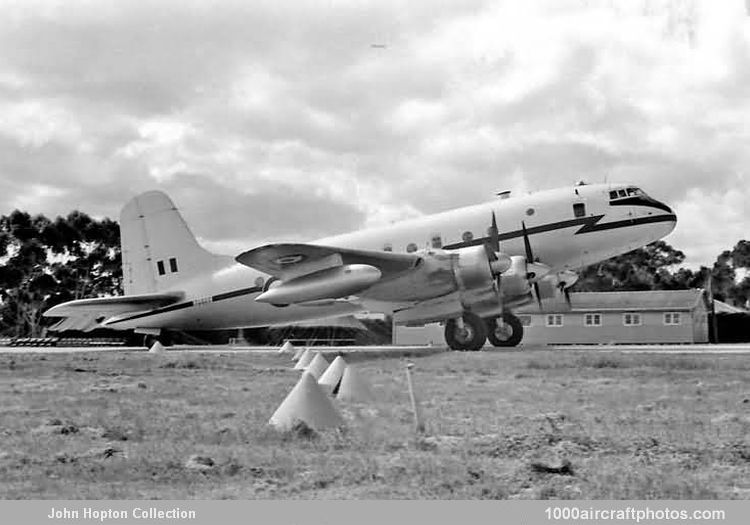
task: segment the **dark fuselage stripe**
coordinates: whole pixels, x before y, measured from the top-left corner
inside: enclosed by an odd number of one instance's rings
[[[196,305],[196,301],[192,300],[145,312],[144,312],[108,323],[110,325],[134,320],[184,309],[191,307]],[[214,302],[248,295],[262,291],[262,287],[251,287],[222,293],[212,296],[209,302]]]
[[[599,224],[604,215],[596,215],[530,227],[526,229],[528,235],[548,232],[578,226],[582,226],[579,230],[575,232],[576,235],[607,230],[653,223],[675,221],[677,217],[673,214],[668,215],[663,215],[643,217]],[[489,237],[480,237],[472,240],[446,245],[442,248],[449,250],[473,246],[481,245],[490,240]],[[499,240],[502,241],[523,237],[523,229],[513,231],[499,234]]]

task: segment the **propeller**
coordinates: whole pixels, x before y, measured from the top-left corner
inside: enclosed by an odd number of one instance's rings
[[[573,308],[572,307],[570,294],[569,287],[565,285],[568,284],[564,282],[558,283],[558,287],[560,291],[563,295],[568,309],[569,309]]]
[[[502,304],[502,300],[500,292],[501,280],[500,272],[496,271],[492,263],[498,261],[499,259],[498,255],[500,251],[499,234],[495,212],[493,210],[492,214],[491,225],[488,231],[489,236],[484,245],[488,260],[490,261],[490,266],[492,269],[495,292],[499,303]]]
[[[527,269],[529,263],[534,263],[534,258],[527,231],[524,220],[522,223],[522,231],[524,243]],[[541,311],[543,309],[542,302],[538,282],[534,280],[532,283],[537,302]],[[533,272],[527,272],[525,277],[529,280],[534,279],[537,275]]]
[[[488,260],[493,261],[498,260],[498,253],[500,252],[499,235],[495,213],[493,210],[491,225],[488,231],[489,236],[484,245],[487,253]]]

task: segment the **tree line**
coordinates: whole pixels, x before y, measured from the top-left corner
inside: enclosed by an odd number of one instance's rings
[[[63,217],[52,220],[40,214],[33,216],[26,212],[15,209],[11,214],[0,216],[0,335],[39,337],[47,320],[41,316],[48,308],[65,301],[83,298],[122,294],[122,279],[119,225],[108,218],[97,220],[80,211],[74,211]]]
[[[583,269],[573,291],[605,291],[672,290],[710,287],[714,298],[732,305],[741,307],[746,306],[750,297],[750,243],[747,239],[739,241],[732,250],[726,250],[719,254],[712,267],[702,266],[697,270],[693,270],[679,266],[686,260],[683,252],[660,240],[641,248],[592,266]],[[744,276],[738,282],[737,275]]]
[[[56,304],[69,300],[122,294],[122,277],[119,227],[116,221],[106,218],[99,220],[77,210],[52,220],[42,215],[32,215],[15,209],[11,214],[0,216],[0,335],[39,337],[47,321],[41,314]],[[746,305],[750,295],[750,271],[737,283],[738,272],[750,270],[750,242],[741,239],[732,249],[721,252],[711,268],[703,266],[696,270],[681,267],[685,257],[684,253],[661,241],[583,269],[573,291],[599,291],[670,290],[708,287],[710,277],[714,298],[739,306]]]

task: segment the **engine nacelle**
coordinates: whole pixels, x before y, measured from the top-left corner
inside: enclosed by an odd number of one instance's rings
[[[522,256],[510,256],[511,263],[509,269],[502,273],[500,281],[501,283],[501,295],[504,300],[515,298],[519,296],[524,296],[531,292],[531,286],[527,277],[527,270],[526,259]]]

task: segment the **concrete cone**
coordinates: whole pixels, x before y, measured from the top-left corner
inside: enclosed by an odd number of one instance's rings
[[[336,398],[343,401],[348,401],[362,403],[370,402],[375,399],[368,384],[361,373],[355,368],[348,364],[345,368]]]
[[[312,350],[308,348],[301,356],[295,365],[294,369],[299,370],[303,370],[309,365],[313,358],[314,354]]]
[[[294,346],[289,341],[285,341],[285,342],[279,349],[277,353],[280,354],[290,354],[294,353]]]
[[[317,380],[328,367],[329,365],[328,361],[325,358],[320,352],[315,352],[313,359],[305,369],[305,371],[309,373]]]
[[[345,369],[347,365],[342,356],[337,356],[331,364],[320,377],[318,381],[319,385],[329,394],[333,393],[336,388],[339,384],[343,375]]]
[[[152,346],[149,350],[149,353],[164,353],[165,351],[165,347],[157,340]]]
[[[292,429],[297,421],[303,421],[306,425],[315,430],[321,430],[327,428],[344,426],[344,420],[333,404],[329,397],[322,390],[313,376],[307,372],[303,372],[301,378],[270,418],[269,423],[278,430],[285,431]]]
[[[300,347],[302,348],[297,348],[291,360],[295,362],[299,360],[304,353],[305,352],[305,348]]]

